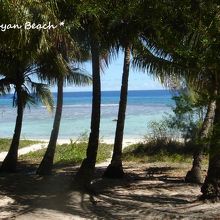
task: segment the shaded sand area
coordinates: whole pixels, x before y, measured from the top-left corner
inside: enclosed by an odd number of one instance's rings
[[[40,177],[32,174],[36,166],[27,166],[24,163],[19,165],[20,167],[26,166],[26,172],[0,176],[0,219],[57,219],[108,219],[106,220],[142,219],[220,219],[220,203],[206,203],[196,200],[200,194],[200,186],[184,183],[183,178],[189,165],[185,164],[179,164],[155,163],[145,164],[125,163],[126,178],[122,180],[112,180],[100,178],[105,166],[97,167],[96,178],[92,185],[93,189],[93,193],[84,192],[79,189],[74,182],[73,177],[78,167],[67,166],[65,167],[56,167],[53,175],[49,177]]]

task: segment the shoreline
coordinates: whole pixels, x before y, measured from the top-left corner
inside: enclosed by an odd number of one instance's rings
[[[123,147],[125,147],[129,145],[138,143],[144,140],[142,139],[144,138],[124,138],[123,143]],[[75,142],[79,142],[83,141],[78,138],[61,138],[57,140],[57,143],[61,145],[62,144],[70,144],[72,140],[73,144]],[[44,142],[48,143],[49,141],[49,137],[48,139],[44,138],[43,139],[39,138],[27,138],[23,139],[20,140],[28,140]],[[114,144],[114,138],[101,138],[100,141],[102,143],[110,144]]]

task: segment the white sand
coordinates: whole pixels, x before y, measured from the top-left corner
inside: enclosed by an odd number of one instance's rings
[[[140,138],[125,138],[123,142],[123,147],[126,146],[127,146],[131,144],[137,143],[143,140]],[[82,141],[77,138],[72,138],[70,139],[58,139],[58,144],[64,144],[68,143],[67,144],[71,142],[71,141],[74,142],[78,142]],[[106,138],[102,139],[101,137],[100,142],[108,144],[113,144],[114,142],[114,138]],[[47,142],[47,144],[49,140],[47,139],[31,139],[31,140],[36,141]]]

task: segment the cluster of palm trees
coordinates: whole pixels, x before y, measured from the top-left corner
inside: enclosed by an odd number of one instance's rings
[[[53,101],[47,85],[56,84],[58,88],[56,113],[50,139],[46,153],[37,171],[39,175],[51,174],[53,160],[62,112],[62,101],[63,86],[68,83],[72,84],[83,85],[91,82],[91,76],[80,71],[79,64],[91,58],[92,64],[93,97],[92,102],[91,129],[86,156],[76,176],[77,180],[88,186],[92,180],[95,168],[99,140],[101,93],[100,73],[103,69],[103,65],[107,65],[122,50],[124,54],[124,61],[120,99],[113,154],[111,162],[103,176],[122,178],[124,174],[122,163],[122,148],[127,99],[129,72],[131,66],[151,74],[160,79],[164,85],[169,86],[175,81],[183,81],[202,93],[201,95],[206,96],[210,104],[201,131],[201,145],[212,126],[212,136],[210,142],[210,148],[209,169],[202,191],[204,198],[220,198],[220,124],[219,78],[218,73],[219,69],[219,49],[220,43],[219,34],[220,14],[218,1],[207,2],[202,0],[196,1],[178,1],[170,0],[165,2],[161,0],[137,0],[129,1],[119,0],[115,1],[109,0],[104,1],[100,0],[83,1],[29,0],[25,2],[21,0],[12,1],[6,0],[0,4],[0,23],[22,23],[28,20],[34,23],[45,23],[50,21],[57,24],[65,20],[65,27],[48,30],[13,30],[1,32],[0,55],[0,92],[3,96],[7,92],[14,91],[14,103],[17,107],[17,116],[15,130],[9,152],[2,164],[1,171],[12,171],[16,170],[17,156],[24,108],[29,103],[34,103],[40,99],[51,109],[53,105]],[[196,174],[200,165],[200,158],[201,152],[197,152],[194,156],[194,166],[191,171]],[[32,75],[36,75],[38,79],[37,83],[32,81]]]

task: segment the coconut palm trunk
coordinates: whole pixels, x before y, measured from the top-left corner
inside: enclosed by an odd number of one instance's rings
[[[96,160],[99,141],[100,116],[101,94],[100,68],[100,61],[99,42],[92,38],[91,43],[92,65],[93,90],[92,93],[93,96],[92,101],[91,128],[90,126],[90,130],[91,129],[86,155],[86,157],[83,161],[79,170],[76,175],[76,180],[80,182],[85,186],[89,185],[92,179],[94,173]]]
[[[124,129],[126,110],[127,103],[128,83],[129,76],[130,58],[130,48],[129,44],[125,47],[124,56],[124,62],[122,78],[122,83],[121,88],[120,99],[118,115],[116,129],[114,145],[113,154],[112,159],[110,164],[107,168],[103,176],[105,177],[112,178],[121,178],[125,175],[124,174],[122,163],[122,149],[123,139]]]
[[[205,138],[207,138],[211,128],[212,128],[214,117],[215,116],[216,100],[212,99],[209,103],[204,121],[203,122],[202,127],[200,133],[200,139],[201,143],[197,148],[194,153],[193,158],[193,164],[191,170],[189,171],[188,172],[185,179],[186,182],[197,183],[202,183],[202,179],[201,170],[203,155],[203,151],[207,144],[204,141]]]
[[[15,172],[17,167],[18,153],[18,149],[19,145],[20,137],[22,126],[23,117],[24,107],[22,96],[22,90],[21,85],[17,84],[15,90],[16,90],[17,98],[16,96],[17,102],[17,114],[14,132],[11,144],[7,155],[3,162],[1,167],[1,171],[6,172]]]
[[[206,175],[205,181],[201,189],[202,195],[202,199],[212,199],[216,200],[220,199],[220,143],[219,139],[220,135],[220,101],[219,96],[216,101],[216,107],[214,120],[213,127],[213,133],[210,145],[209,154],[209,164],[207,176]]]
[[[51,132],[49,143],[47,147],[47,149],[43,159],[40,164],[37,170],[37,174],[42,175],[50,175],[52,171],[53,163],[55,152],[57,141],[58,138],[60,125],[62,113],[63,103],[63,79],[61,76],[58,80],[57,86],[58,86],[57,98],[57,102],[55,115],[53,124],[53,128]]]

